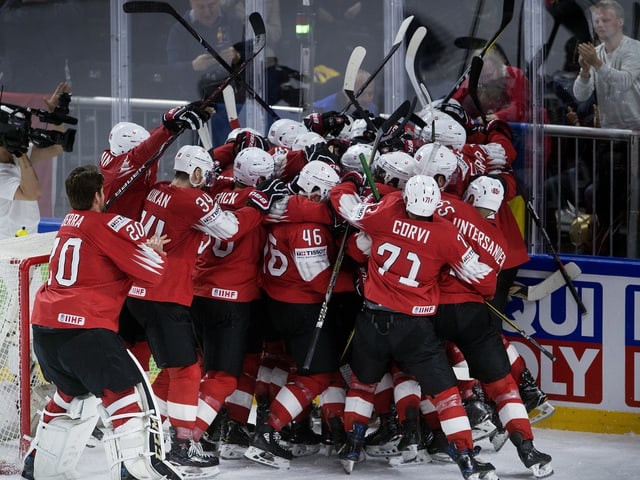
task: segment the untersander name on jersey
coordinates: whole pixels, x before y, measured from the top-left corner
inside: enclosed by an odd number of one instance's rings
[[[168,194],[157,189],[153,189],[148,195],[146,199],[151,202],[156,204],[164,208],[167,208],[168,204],[172,197]]]
[[[79,326],[85,326],[85,317],[72,314],[60,313],[58,315],[58,322],[61,323],[74,325]]]
[[[483,250],[493,257],[497,264],[502,267],[506,258],[506,254],[502,248],[489,236],[479,229],[471,222],[458,218],[454,218],[453,222],[460,232],[465,238],[470,239],[477,243]]]
[[[81,224],[85,218],[84,215],[68,213],[64,218],[61,224],[61,227],[68,226],[78,228]]]
[[[420,242],[426,244],[430,235],[430,231],[421,227],[399,220],[395,220],[392,229],[393,233],[412,240]]]

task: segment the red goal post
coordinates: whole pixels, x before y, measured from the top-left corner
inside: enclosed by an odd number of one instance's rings
[[[40,286],[47,280],[49,256],[57,231],[43,234],[33,234],[22,237],[0,240],[0,420],[0,475],[18,473],[22,464],[22,457],[25,453],[38,418],[37,411],[43,408],[45,397],[53,392],[54,388],[46,382],[42,376],[36,359],[32,352],[30,318],[35,294]]]

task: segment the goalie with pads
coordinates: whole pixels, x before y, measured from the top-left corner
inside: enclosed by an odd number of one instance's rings
[[[166,266],[163,247],[167,240],[158,236],[148,239],[141,224],[121,215],[102,213],[104,204],[103,177],[95,166],[76,167],[67,177],[65,183],[72,210],[66,215],[56,238],[51,256],[49,278],[36,295],[32,320],[34,349],[45,378],[56,385],[56,393],[43,410],[22,474],[27,479],[61,479],[70,477],[97,422],[95,407],[90,400],[94,396],[101,400],[99,411],[103,419],[111,479],[120,479],[122,464],[133,477],[139,479],[168,479],[177,480],[181,478],[165,460],[158,414],[149,391],[144,382],[144,374],[129,355],[117,333],[120,308],[133,281],[148,289],[163,282]]]

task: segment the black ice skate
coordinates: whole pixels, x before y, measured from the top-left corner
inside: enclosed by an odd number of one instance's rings
[[[494,467],[491,463],[480,462],[476,457],[480,449],[478,446],[473,450],[467,449],[460,451],[452,444],[450,446],[449,453],[452,459],[457,463],[462,474],[465,480],[499,480]]]
[[[291,448],[291,452],[294,457],[298,457],[312,455],[320,451],[321,441],[321,436],[313,431],[311,427],[310,418],[303,419],[305,420],[291,422],[291,434],[288,440],[288,442]]]
[[[525,368],[521,375],[519,386],[520,395],[527,412],[532,425],[550,416],[555,412],[555,408],[549,403],[546,395],[538,386],[533,376],[529,370]]]
[[[400,438],[400,434],[395,409],[389,413],[379,415],[379,427],[365,438],[365,445],[366,453],[371,456],[390,456],[399,454],[397,447]]]
[[[550,455],[538,451],[535,447],[532,440],[523,440],[522,435],[517,432],[511,435],[510,439],[516,448],[520,459],[527,468],[531,470],[536,478],[542,478],[547,477],[553,474],[553,469],[550,463],[552,459]]]
[[[262,424],[257,427],[255,432],[251,440],[251,444],[244,453],[244,457],[256,462],[275,468],[286,469],[290,467],[290,461],[293,457],[292,453],[288,450],[282,447],[279,442],[279,435],[269,424]]]
[[[407,408],[406,413],[406,418],[401,425],[402,436],[397,446],[400,456],[397,456],[389,458],[389,464],[392,466],[399,466],[412,464],[425,463],[430,461],[426,448],[419,450],[418,447],[422,439],[419,422],[419,412],[417,408]]]
[[[344,447],[347,441],[347,437],[342,420],[339,416],[328,418],[328,423],[322,421],[321,428],[321,452],[324,448],[324,454],[328,456],[340,453]]]
[[[449,443],[443,431],[439,429],[429,433],[429,438],[425,438],[427,451],[432,460],[441,462],[450,463],[453,461],[449,453]]]
[[[251,436],[246,427],[240,423],[234,420],[228,419],[221,435],[219,449],[220,458],[227,460],[239,459],[243,457],[244,453],[250,445],[251,440]]]
[[[363,451],[364,439],[367,428],[367,425],[358,423],[354,423],[353,430],[347,433],[347,442],[339,457],[346,473],[349,474],[353,471],[355,464],[365,460],[365,455]]]
[[[219,473],[219,459],[215,456],[207,456],[204,452],[200,443],[190,439],[181,439],[177,438],[175,429],[170,427],[171,450],[166,454],[166,459],[178,472],[184,478],[194,479],[207,478],[211,478]]]

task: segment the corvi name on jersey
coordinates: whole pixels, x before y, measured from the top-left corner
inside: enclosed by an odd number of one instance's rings
[[[237,299],[238,297],[238,292],[234,290],[230,290],[217,288],[213,288],[211,293],[212,297],[220,298],[225,299]]]
[[[84,215],[70,213],[66,215],[61,225],[61,227],[66,226],[74,227],[78,228],[81,224],[85,218]]]
[[[430,231],[415,225],[399,220],[395,220],[392,228],[392,232],[403,237],[426,244],[429,238],[431,232]]]
[[[85,317],[71,314],[59,313],[58,316],[58,322],[68,324],[74,325],[81,326],[85,325]]]
[[[146,296],[146,289],[142,287],[132,286],[129,291],[129,295],[133,296],[142,297]]]

